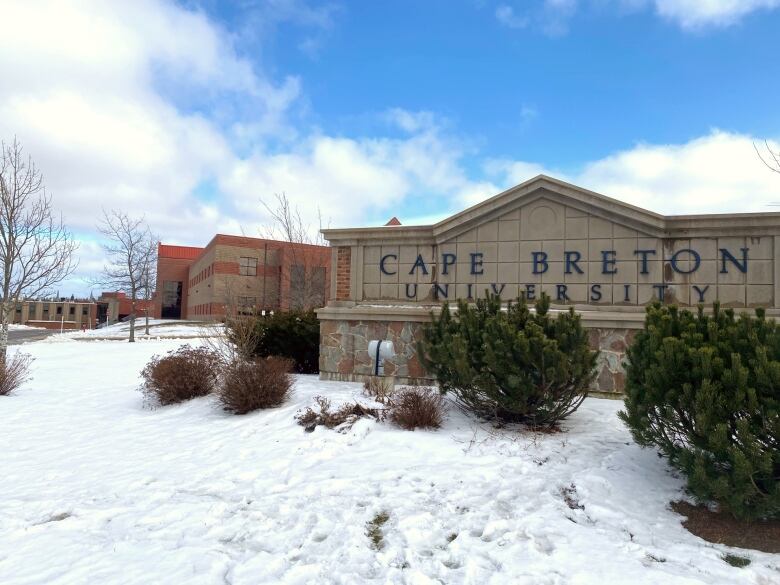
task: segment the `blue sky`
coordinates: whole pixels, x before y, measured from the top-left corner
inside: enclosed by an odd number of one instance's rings
[[[432,222],[543,172],[663,214],[771,210],[780,199],[780,176],[763,167],[752,146],[766,141],[777,150],[780,127],[776,31],[780,29],[780,0],[584,0],[363,2],[299,0],[138,0],[130,4],[96,0],[64,3],[51,0],[0,0],[8,27],[0,42],[0,137],[18,136],[46,175],[48,189],[82,243],[79,275],[65,287],[84,291],[85,279],[103,263],[94,229],[102,207],[144,216],[164,241],[202,246],[215,232],[261,234],[269,219],[260,202],[283,190],[316,230],[318,211],[333,226],[376,225],[397,214],[404,223]]]

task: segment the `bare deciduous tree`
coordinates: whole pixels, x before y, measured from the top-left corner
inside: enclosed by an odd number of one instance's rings
[[[239,301],[240,297],[233,295],[229,287],[226,292],[224,323],[215,323],[205,326],[201,329],[201,336],[205,345],[210,348],[225,366],[238,360],[251,360],[260,339],[257,324],[258,314],[254,308],[245,306]]]
[[[754,147],[761,161],[773,172],[780,173],[780,150],[776,151],[773,150],[768,140],[765,140],[764,143],[766,154],[763,156],[758,146],[754,143]]]
[[[150,335],[149,324],[149,308],[155,291],[157,275],[157,262],[158,238],[150,232],[146,243],[146,249],[142,259],[143,267],[141,273],[141,296],[144,301],[145,331],[145,335]]]
[[[283,285],[289,288],[289,296],[290,308],[311,309],[321,306],[324,300],[327,284],[324,269],[326,262],[326,256],[329,252],[315,246],[329,246],[319,229],[313,234],[311,226],[304,221],[297,207],[293,207],[287,195],[283,192],[275,194],[274,199],[271,203],[261,200],[263,206],[273,222],[267,227],[262,235],[269,239],[285,241],[294,244],[285,249],[284,253],[290,255],[290,261],[284,263],[281,277]],[[319,228],[322,228],[322,216],[318,208]]]
[[[131,305],[129,342],[135,342],[135,329],[136,307],[138,300],[152,294],[147,292],[152,285],[151,274],[152,254],[150,250],[156,246],[156,241],[143,218],[133,218],[123,212],[114,210],[107,213],[104,209],[102,222],[97,227],[106,239],[103,249],[108,258],[108,262],[104,267],[102,277],[96,279],[95,283],[129,295]]]
[[[51,198],[46,192],[42,175],[30,157],[24,155],[20,144],[15,138],[11,144],[0,143],[0,278],[2,282],[2,298],[0,302],[0,360],[5,363],[8,339],[8,327],[15,305],[23,298],[32,298],[52,293],[51,288],[73,273],[76,267],[73,256],[77,246],[71,234],[63,223],[62,216],[55,213]]]

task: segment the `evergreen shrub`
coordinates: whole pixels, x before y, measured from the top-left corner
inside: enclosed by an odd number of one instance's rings
[[[593,379],[597,353],[589,348],[587,335],[577,314],[571,309],[554,317],[549,312],[550,298],[544,294],[535,304],[535,311],[531,311],[523,297],[503,308],[499,295],[489,295],[472,305],[459,300],[457,316],[453,316],[447,302],[443,305],[441,313],[424,326],[418,352],[422,364],[438,381],[442,391],[452,393],[460,406],[480,416],[507,422],[524,422],[536,426],[552,426],[576,410],[587,395],[588,388]]]
[[[255,317],[256,335],[253,336],[254,349],[253,353],[255,357],[263,358],[274,356],[289,358],[293,364],[293,372],[301,374],[313,374],[319,372],[319,322],[313,310],[306,311],[293,310],[289,311],[277,311],[272,314]],[[244,339],[246,336],[235,330],[235,324],[229,320],[227,326],[229,339],[235,342],[236,335]]]
[[[745,314],[736,317],[732,309],[722,309],[715,303],[711,316],[699,308],[698,313],[656,304],[647,308],[644,330],[639,333],[628,351],[625,410],[619,415],[629,428],[636,442],[643,446],[656,446],[687,478],[689,491],[701,501],[718,503],[720,509],[742,519],[780,517],[780,330],[773,320],[767,320],[763,309],[757,309],[755,318]]]

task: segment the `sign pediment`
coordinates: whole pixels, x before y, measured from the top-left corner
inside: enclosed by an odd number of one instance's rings
[[[780,274],[780,213],[685,216],[663,216],[548,177],[539,176],[433,225],[324,230],[325,237],[341,250],[350,248],[351,300],[425,303],[482,297],[487,290],[512,299],[522,294],[531,300],[544,292],[556,303],[582,305],[643,305],[655,299],[689,306],[719,300],[726,306],[776,306],[780,296],[776,274]]]
[[[464,211],[431,226],[434,237],[439,241],[450,238],[453,233],[460,233],[476,225],[493,220],[511,217],[515,213],[529,232],[539,239],[565,238],[565,217],[595,217],[632,229],[646,236],[664,237],[665,224],[663,216],[545,176],[541,175],[533,179],[503,192]],[[553,231],[545,235],[545,228]]]

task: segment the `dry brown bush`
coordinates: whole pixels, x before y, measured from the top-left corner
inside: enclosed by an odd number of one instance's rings
[[[313,431],[318,424],[331,429],[339,427],[339,430],[348,430],[360,417],[370,417],[382,421],[384,417],[384,409],[370,408],[355,402],[347,402],[334,411],[331,411],[331,401],[323,396],[316,396],[315,401],[318,406],[318,410],[308,407],[303,411],[298,413],[295,418],[300,425],[304,426],[307,431]]]
[[[378,376],[371,376],[365,380],[363,394],[381,404],[387,405],[393,393],[393,387],[391,384],[387,384],[386,380]]]
[[[423,387],[404,387],[394,393],[391,403],[390,418],[394,423],[404,429],[411,430],[418,428],[440,428],[444,414],[444,404],[443,397],[434,389]]]
[[[154,356],[141,373],[144,383],[141,389],[145,396],[154,400],[160,405],[168,405],[210,394],[215,388],[219,375],[219,358],[214,352],[206,348],[194,348],[190,346],[184,346],[163,356]]]
[[[23,383],[29,379],[30,366],[33,360],[31,355],[19,352],[15,353],[7,357],[4,366],[0,363],[0,396],[9,395],[20,387]]]
[[[219,392],[219,399],[225,410],[238,414],[245,414],[251,411],[279,406],[289,398],[294,380],[290,374],[294,363],[290,359],[278,357],[269,357],[264,359],[249,360],[241,359],[234,359],[225,369],[223,382]]]

